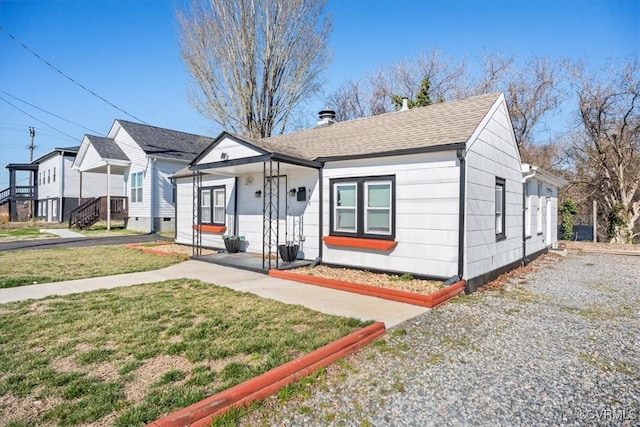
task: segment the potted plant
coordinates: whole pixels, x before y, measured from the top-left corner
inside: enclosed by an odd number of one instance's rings
[[[228,253],[236,253],[240,251],[241,243],[245,240],[244,236],[230,235],[223,235],[223,239],[225,247]]]
[[[296,260],[299,248],[299,245],[289,240],[286,244],[280,245],[278,247],[279,252],[280,256],[284,262],[292,262]]]

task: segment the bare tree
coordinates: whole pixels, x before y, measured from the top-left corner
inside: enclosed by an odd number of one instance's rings
[[[532,143],[533,129],[541,124],[546,114],[556,109],[563,98],[558,83],[559,65],[552,63],[547,57],[537,57],[529,60],[508,79],[506,86],[506,97],[517,144],[521,150],[528,144]]]
[[[326,41],[331,30],[331,21],[324,13],[325,0],[194,0],[188,10],[176,13],[180,27],[181,53],[195,84],[189,99],[200,113],[218,123],[227,130],[254,138],[267,137],[275,132],[283,133],[292,112],[304,102],[319,92],[320,87],[319,76],[329,63]]]
[[[570,152],[575,165],[575,183],[581,187],[583,194],[597,199],[602,207],[603,219],[607,225],[610,241],[614,243],[632,243],[637,236],[636,223],[640,217],[640,195],[638,191],[640,183],[640,67],[637,57],[622,64],[611,63],[604,75],[588,74],[582,66],[571,66],[578,97],[581,131],[575,138]]]

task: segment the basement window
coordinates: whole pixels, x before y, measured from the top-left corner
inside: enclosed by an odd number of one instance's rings
[[[376,177],[341,178],[330,180],[331,188],[330,198],[331,212],[330,225],[331,235],[337,236],[358,237],[393,240],[395,236],[395,176],[381,176]]]

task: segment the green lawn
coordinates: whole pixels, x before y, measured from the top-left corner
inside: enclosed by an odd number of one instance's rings
[[[163,415],[198,401],[335,340],[367,324],[360,321],[321,314],[298,306],[292,306],[192,280],[183,279],[144,285],[0,305],[0,402],[0,419],[12,427],[44,424],[75,425],[83,424],[129,426],[143,425]]]
[[[160,256],[120,246],[98,246],[85,248],[66,248],[35,250],[0,251],[0,288],[6,288],[34,284],[103,276],[159,269],[184,261],[187,257]]]

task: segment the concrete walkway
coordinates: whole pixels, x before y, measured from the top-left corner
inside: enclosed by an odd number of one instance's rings
[[[388,328],[430,310],[427,308],[305,284],[274,278],[261,274],[194,260],[191,260],[162,269],[153,271],[51,283],[4,289],[0,289],[0,303],[5,303],[29,299],[36,299],[54,295],[64,295],[100,289],[105,289],[183,278],[195,279],[276,300],[290,304],[297,304],[324,313],[367,320],[383,321]]]
[[[62,238],[86,238],[86,236],[68,229],[40,229],[39,231],[42,233],[47,233],[56,235]]]

